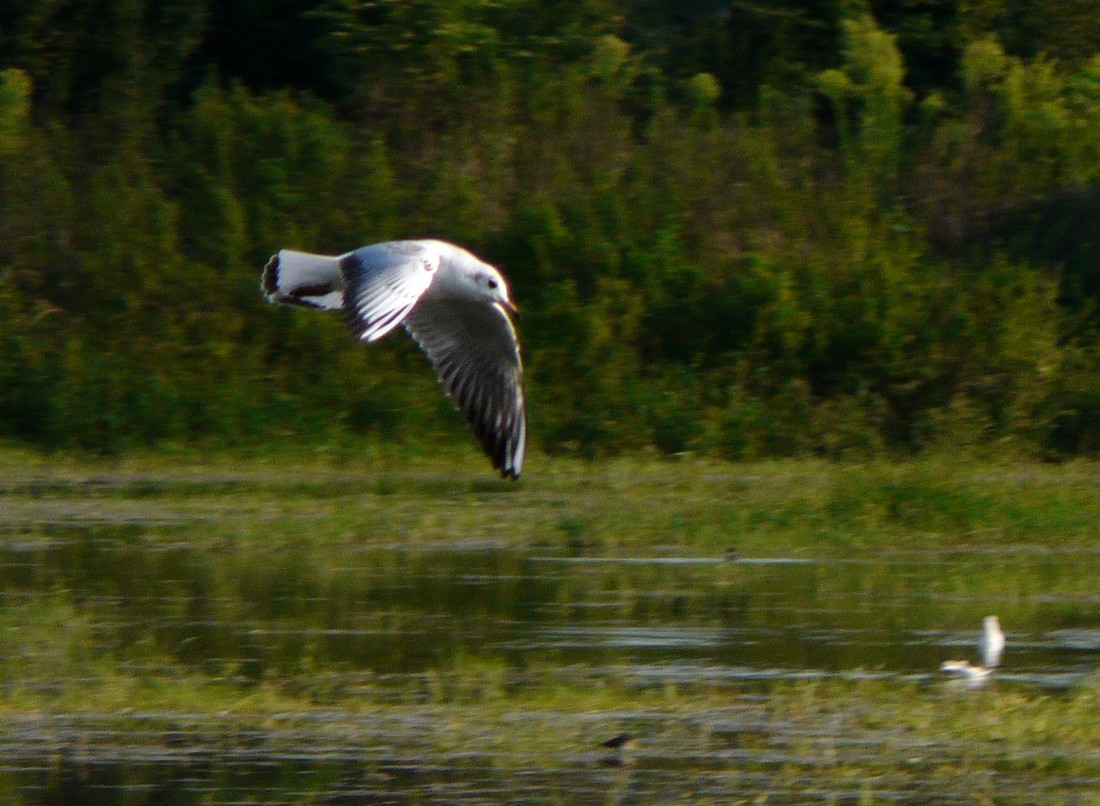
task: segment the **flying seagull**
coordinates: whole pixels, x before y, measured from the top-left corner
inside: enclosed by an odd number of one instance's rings
[[[438,240],[407,240],[372,244],[335,257],[283,249],[271,257],[262,272],[261,289],[268,302],[343,311],[351,336],[367,343],[377,342],[400,324],[415,339],[431,361],[448,395],[454,400],[474,430],[484,450],[503,477],[518,478],[522,470],[526,443],[526,416],[522,367],[517,336],[510,315],[518,310],[499,271],[458,246]]]

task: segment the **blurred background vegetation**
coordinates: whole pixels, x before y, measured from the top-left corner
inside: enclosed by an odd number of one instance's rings
[[[1048,459],[1100,453],[1100,4],[1083,0],[812,0],[5,0],[0,15],[0,438],[45,447],[111,452],[162,444],[256,445],[300,441],[469,439],[422,357],[406,338],[366,351],[348,341],[339,317],[268,307],[258,292],[259,268],[282,247],[336,253],[385,238],[441,237],[461,243],[504,269],[519,303],[536,447],[593,457],[649,447],[735,458],[813,453],[834,456],[995,445]]]

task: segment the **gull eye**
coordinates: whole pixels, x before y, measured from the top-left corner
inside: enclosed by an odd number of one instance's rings
[[[497,281],[495,279],[489,278],[487,284],[490,289],[496,289],[498,285]]]

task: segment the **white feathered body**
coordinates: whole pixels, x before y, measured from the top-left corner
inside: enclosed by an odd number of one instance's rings
[[[985,616],[983,623],[983,633],[979,641],[979,651],[982,658],[982,664],[988,668],[993,668],[999,665],[1005,648],[1005,636],[1000,625],[998,617],[994,615]]]
[[[499,275],[495,268],[484,263],[465,249],[439,240],[416,240],[373,244],[338,256],[330,256],[285,249],[274,255],[263,272],[262,289],[269,302],[331,310],[343,310],[348,284],[344,268],[348,260],[355,259],[367,265],[388,261],[395,250],[421,253],[426,270],[436,275],[419,298],[428,299],[450,296],[478,296],[475,288],[468,280],[472,271],[482,268]]]
[[[372,244],[336,257],[284,249],[271,258],[261,276],[261,290],[269,302],[343,312],[352,336],[369,343],[380,339],[402,324],[430,358],[446,390],[466,416],[494,465],[505,476],[517,478],[522,468],[526,439],[526,415],[518,341],[509,313],[516,311],[501,273],[463,248],[436,239]]]

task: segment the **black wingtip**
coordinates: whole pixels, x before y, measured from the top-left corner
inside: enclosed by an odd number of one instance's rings
[[[522,467],[522,456],[518,457],[518,463],[514,445],[511,440],[486,428],[478,429],[475,425],[475,429],[479,433],[485,452],[489,457],[494,468],[500,472],[502,478],[509,478],[515,481],[520,478]]]

